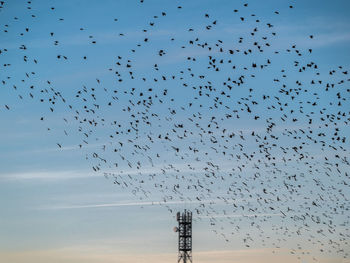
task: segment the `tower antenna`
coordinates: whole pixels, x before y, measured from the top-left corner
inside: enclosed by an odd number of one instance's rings
[[[185,209],[183,213],[178,212],[177,215],[178,227],[174,229],[176,230],[174,231],[178,232],[178,263],[182,262],[183,263],[192,263],[192,212]]]

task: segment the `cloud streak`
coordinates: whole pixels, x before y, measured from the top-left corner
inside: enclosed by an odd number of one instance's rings
[[[101,175],[99,174],[93,173],[89,171],[77,171],[71,170],[73,171],[61,171],[57,172],[49,171],[27,172],[19,173],[9,173],[1,175],[0,176],[0,180],[20,180],[39,179],[70,179],[74,178],[95,177],[101,177]]]
[[[213,200],[189,201],[166,201],[168,202],[160,201],[138,202],[127,201],[115,203],[92,204],[82,205],[68,205],[48,206],[40,208],[46,210],[55,210],[76,209],[86,209],[118,207],[130,207],[137,206],[141,207],[146,206],[155,206],[168,205],[168,206],[185,204],[189,205],[194,204],[213,204],[228,203],[221,200],[217,200],[211,199]],[[198,215],[194,214],[193,217],[196,219],[203,219],[224,218],[230,218],[253,217],[274,217],[279,216],[283,217],[284,215],[280,213],[255,213],[251,214],[234,214],[212,215]],[[237,201],[233,202],[232,201],[229,203],[238,203]]]
[[[178,200],[180,201],[160,201],[138,202],[133,202],[127,201],[116,203],[93,204],[81,205],[66,205],[56,206],[44,207],[41,209],[54,209],[52,210],[61,209],[77,209],[92,208],[96,208],[117,207],[122,207],[143,206],[147,206],[168,205],[189,204],[211,203],[217,203],[220,201],[218,200],[213,200],[191,201],[182,201]]]

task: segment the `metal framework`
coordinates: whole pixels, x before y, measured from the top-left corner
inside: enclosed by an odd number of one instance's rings
[[[177,213],[178,229],[177,228],[178,234],[178,263],[182,262],[184,263],[188,263],[188,262],[192,263],[192,212],[184,210],[185,211],[181,214],[180,212]]]

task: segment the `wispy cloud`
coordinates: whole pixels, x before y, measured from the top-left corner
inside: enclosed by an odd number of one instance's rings
[[[336,44],[350,42],[350,37],[349,28],[348,24],[340,23],[336,21],[330,21],[322,17],[315,17],[306,22],[302,24],[292,24],[285,25],[281,24],[276,26],[276,30],[279,36],[278,40],[276,40],[275,47],[283,47],[287,46],[290,47],[291,43],[296,44],[298,47],[307,48],[311,47],[314,48],[324,47]],[[313,32],[317,32],[313,39],[310,39],[309,36]]]
[[[130,207],[137,206],[141,207],[146,206],[156,206],[165,205],[169,206],[187,204],[185,205],[202,204],[213,204],[228,203],[221,200],[213,199],[209,200],[205,200],[197,201],[199,200],[189,201],[180,201],[182,200],[174,201],[166,201],[168,202],[160,201],[138,202],[127,201],[115,203],[89,204],[85,205],[67,205],[49,206],[41,207],[38,209],[49,210],[75,209],[91,209],[98,208],[121,207]],[[281,217],[286,216],[280,213],[253,213],[251,214],[227,214],[205,215],[201,215],[193,214],[193,219],[203,219],[224,218],[231,218],[254,217],[275,217],[279,216]],[[240,201],[228,201],[231,203],[237,203]]]
[[[317,35],[313,40],[308,39],[306,35],[302,35],[298,34],[294,35],[285,35],[280,37],[279,41],[276,41],[275,46],[280,47],[278,48],[286,47],[286,48],[291,46],[291,43],[295,44],[300,48],[308,48],[312,47],[313,49],[318,48],[330,46],[336,44],[345,43],[350,41],[350,33],[344,32],[333,32],[329,33],[325,33]]]
[[[84,205],[68,205],[50,206],[40,208],[42,209],[75,209],[94,208],[103,208],[110,207],[141,206],[171,205],[186,204],[190,204],[211,203],[217,203],[221,201],[219,200],[215,200],[187,201],[183,201],[179,200],[179,201],[159,201],[137,202],[133,202],[127,201],[115,203],[92,204]]]
[[[0,179],[7,180],[19,180],[38,179],[61,179],[78,178],[91,177],[93,176],[98,177],[102,176],[99,174],[93,173],[89,171],[77,171],[73,170],[71,171],[60,171],[56,172],[50,171],[27,172],[19,173],[9,173],[1,175],[0,174]]]
[[[196,218],[232,218],[249,217],[263,217],[280,216],[284,216],[283,214],[279,213],[255,213],[253,214],[227,214],[219,215],[201,216],[196,216]]]

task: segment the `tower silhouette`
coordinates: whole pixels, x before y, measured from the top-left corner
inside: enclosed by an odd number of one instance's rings
[[[176,230],[178,233],[178,263],[182,262],[183,263],[188,263],[188,262],[192,263],[192,212],[186,210],[181,214],[179,211],[177,214],[178,228],[177,226]]]

